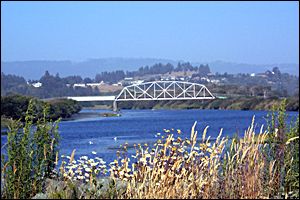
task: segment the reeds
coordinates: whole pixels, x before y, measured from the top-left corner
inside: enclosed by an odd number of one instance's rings
[[[261,127],[259,134],[255,134],[254,127],[254,117],[251,126],[246,130],[243,138],[230,141],[221,136],[222,130],[217,138],[214,142],[210,141],[210,137],[206,138],[207,126],[204,130],[201,141],[197,143],[197,131],[195,131],[196,122],[192,128],[190,138],[180,139],[180,131],[176,132],[165,129],[165,134],[160,137],[166,138],[157,140],[152,149],[145,145],[136,145],[136,154],[132,156],[133,163],[130,165],[130,157],[122,156],[110,164],[110,176],[116,180],[121,180],[127,183],[127,188],[126,193],[119,196],[119,198],[203,198],[207,199],[214,198],[267,198],[271,197],[273,187],[275,186],[275,166],[276,160],[268,161],[265,157],[265,149],[269,148],[266,142],[267,132],[263,132]]]

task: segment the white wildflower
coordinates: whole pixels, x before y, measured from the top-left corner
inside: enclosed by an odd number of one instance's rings
[[[82,159],[87,160],[89,158],[87,156],[83,156],[79,158]]]
[[[85,167],[85,171],[90,172],[91,172],[91,169],[87,167],[86,169]]]

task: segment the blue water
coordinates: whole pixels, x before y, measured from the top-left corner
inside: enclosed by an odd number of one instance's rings
[[[253,116],[255,116],[256,133],[258,132],[262,124],[266,124],[265,118],[268,112],[264,111],[247,111],[225,110],[194,110],[121,110],[121,117],[98,117],[88,118],[71,121],[64,121],[59,124],[59,132],[61,136],[60,147],[60,154],[70,155],[73,149],[76,149],[75,157],[86,155],[90,157],[96,157],[91,152],[96,150],[98,157],[102,157],[105,161],[110,162],[116,159],[116,152],[120,146],[126,142],[131,146],[135,143],[154,143],[158,138],[154,137],[156,133],[163,133],[163,129],[180,129],[182,132],[181,138],[190,137],[190,131],[195,121],[198,122],[195,130],[198,130],[198,137],[200,138],[205,127],[209,125],[207,136],[211,136],[211,138],[216,138],[223,127],[223,136],[231,136],[237,132],[239,136],[243,136],[245,130],[250,126]],[[288,112],[288,123],[291,119],[295,119],[299,112]],[[80,112],[96,112],[94,113],[109,112],[106,110],[83,110]],[[6,141],[6,136],[1,136],[1,144],[3,145]],[[132,148],[128,150],[132,153]],[[117,140],[113,139],[117,136]]]

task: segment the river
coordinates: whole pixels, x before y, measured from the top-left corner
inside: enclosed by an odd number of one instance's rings
[[[216,138],[223,127],[223,136],[231,136],[237,132],[239,136],[243,136],[245,130],[250,126],[253,116],[255,116],[256,133],[258,132],[262,124],[266,124],[267,111],[248,111],[226,110],[199,110],[195,109],[187,110],[121,110],[121,117],[107,117],[95,116],[102,112],[111,112],[106,110],[89,110],[85,109],[80,112],[85,114],[92,113],[92,116],[86,118],[60,122],[59,127],[59,132],[61,136],[60,147],[60,155],[70,155],[73,149],[76,149],[75,157],[86,155],[90,157],[98,156],[109,162],[113,161],[116,157],[116,152],[123,143],[127,142],[130,148],[135,143],[154,143],[158,138],[154,136],[158,133],[164,133],[163,129],[174,130],[180,129],[182,132],[181,138],[190,137],[190,131],[195,121],[197,121],[196,129],[198,132],[198,138],[202,137],[202,133],[205,127],[209,125],[207,136],[211,136],[211,138]],[[287,112],[288,116],[288,122],[297,117],[298,112]],[[3,145],[6,141],[6,136],[1,136],[1,144]],[[93,156],[92,151],[98,152]],[[133,150],[129,148],[131,153]]]

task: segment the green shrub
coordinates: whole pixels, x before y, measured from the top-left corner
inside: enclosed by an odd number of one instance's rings
[[[267,115],[268,135],[268,143],[270,147],[266,153],[266,155],[269,160],[276,160],[275,181],[276,185],[274,187],[274,195],[280,192],[284,193],[286,195],[292,193],[299,198],[299,115],[296,121],[291,123],[289,127],[287,126],[286,121],[287,116],[286,112],[287,100],[283,99],[279,105],[273,105],[271,113]]]
[[[59,141],[58,127],[57,125],[59,120],[53,123],[47,121],[47,117],[49,113],[49,106],[45,105],[43,111],[43,117],[38,119],[36,125],[33,127],[33,119],[36,117],[33,111],[34,101],[30,100],[25,117],[25,122],[23,125],[19,120],[13,123],[9,129],[7,137],[6,153],[2,154],[2,175],[1,184],[3,189],[1,194],[2,198],[31,198],[37,193],[42,191],[43,185],[46,178],[50,177],[55,166],[56,158],[58,154],[57,146]]]

